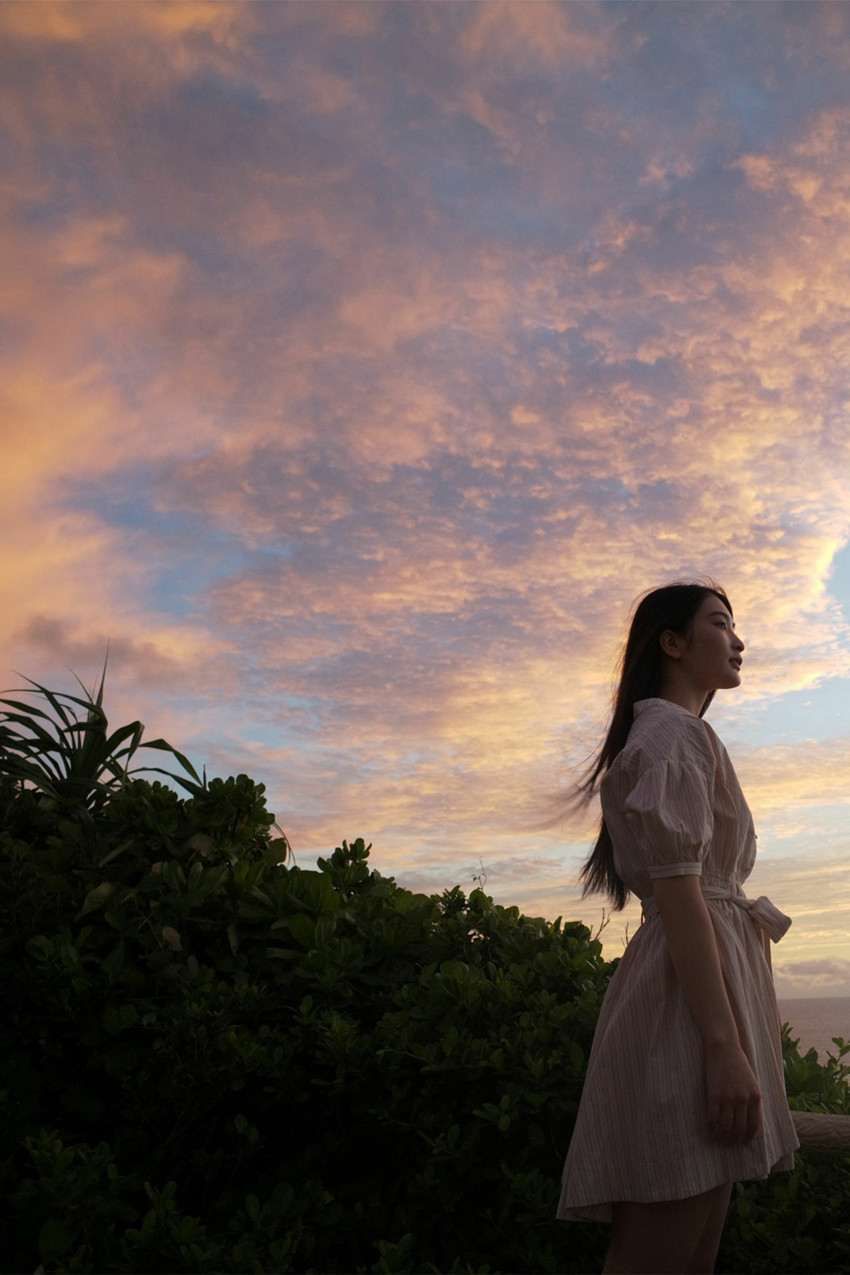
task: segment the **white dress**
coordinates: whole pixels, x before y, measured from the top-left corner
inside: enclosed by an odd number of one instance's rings
[[[799,1145],[786,1100],[780,1044],[780,1023],[770,969],[764,952],[763,929],[776,941],[790,923],[764,898],[751,905],[740,888],[754,866],[756,842],[752,818],[725,749],[705,720],[664,699],[639,701],[628,740],[601,782],[602,810],[613,842],[615,867],[629,890],[644,902],[644,917],[609,985],[597,1025],[576,1124],[566,1160],[557,1217],[608,1220],[616,1201],[649,1202],[687,1198],[729,1181],[764,1178],[773,1170],[793,1168],[793,1150]],[[749,1144],[730,1145],[709,1134],[706,1124],[705,1066],[703,1041],[674,971],[662,922],[652,898],[653,878],[698,874],[714,927],[724,979],[743,1048],[757,1078],[762,1096],[762,1129]]]

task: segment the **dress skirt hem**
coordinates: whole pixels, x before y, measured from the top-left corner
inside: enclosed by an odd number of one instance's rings
[[[628,1198],[629,1202],[642,1203],[660,1203],[689,1198],[732,1181],[763,1181],[774,1172],[793,1171],[795,1164],[793,1151],[783,1157],[764,1172],[731,1179],[722,1176],[719,1180],[707,1182],[694,1191],[690,1190],[685,1194],[668,1194],[661,1198],[651,1195],[646,1198],[641,1198],[641,1192],[632,1192]],[[609,1201],[574,1203],[568,1206],[560,1205],[556,1215],[557,1220],[567,1223],[573,1221],[591,1221],[605,1223],[611,1223],[614,1205],[619,1201]]]

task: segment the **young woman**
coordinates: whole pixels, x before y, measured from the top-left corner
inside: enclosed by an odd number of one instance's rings
[[[613,1236],[604,1271],[610,1273],[712,1272],[734,1180],[763,1178],[775,1169],[790,1169],[798,1142],[785,1097],[778,1016],[765,938],[779,939],[791,923],[766,899],[748,900],[741,889],[754,864],[756,843],[752,820],[727,753],[703,716],[716,690],[739,686],[744,644],[735,632],[731,606],[721,588],[698,583],[672,585],[649,592],[637,605],[627,642],[610,729],[582,791],[584,800],[599,790],[603,816],[599,837],[582,873],[586,891],[608,891],[614,908],[622,908],[631,891],[641,899],[644,916],[611,981],[597,1025],[578,1117],[565,1164],[559,1218],[613,1219]]]

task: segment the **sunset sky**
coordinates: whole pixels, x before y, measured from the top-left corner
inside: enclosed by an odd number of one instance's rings
[[[486,873],[486,892],[531,914],[600,922],[603,899],[582,900],[574,881],[593,823],[540,828],[604,732],[618,649],[634,597],[651,585],[707,573],[728,589],[746,646],[743,687],[718,695],[709,717],[729,748],[756,819],[761,857],[749,887],[795,917],[774,958],[779,995],[850,994],[850,5],[838,3],[459,2],[50,3],[0,5],[2,568],[0,579],[3,687],[29,677],[63,690],[96,683],[108,644],[107,707],[114,725],[139,717],[215,776],[246,772],[262,783],[302,866],[358,834],[373,842],[372,865],[414,890],[433,892]],[[633,905],[603,931],[607,954],[617,956],[639,913]]]

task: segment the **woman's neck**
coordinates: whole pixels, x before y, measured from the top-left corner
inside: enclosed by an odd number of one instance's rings
[[[696,716],[700,715],[707,693],[701,688],[696,688],[690,680],[675,677],[676,670],[672,668],[664,678],[659,694],[659,698],[663,698],[684,708]]]

